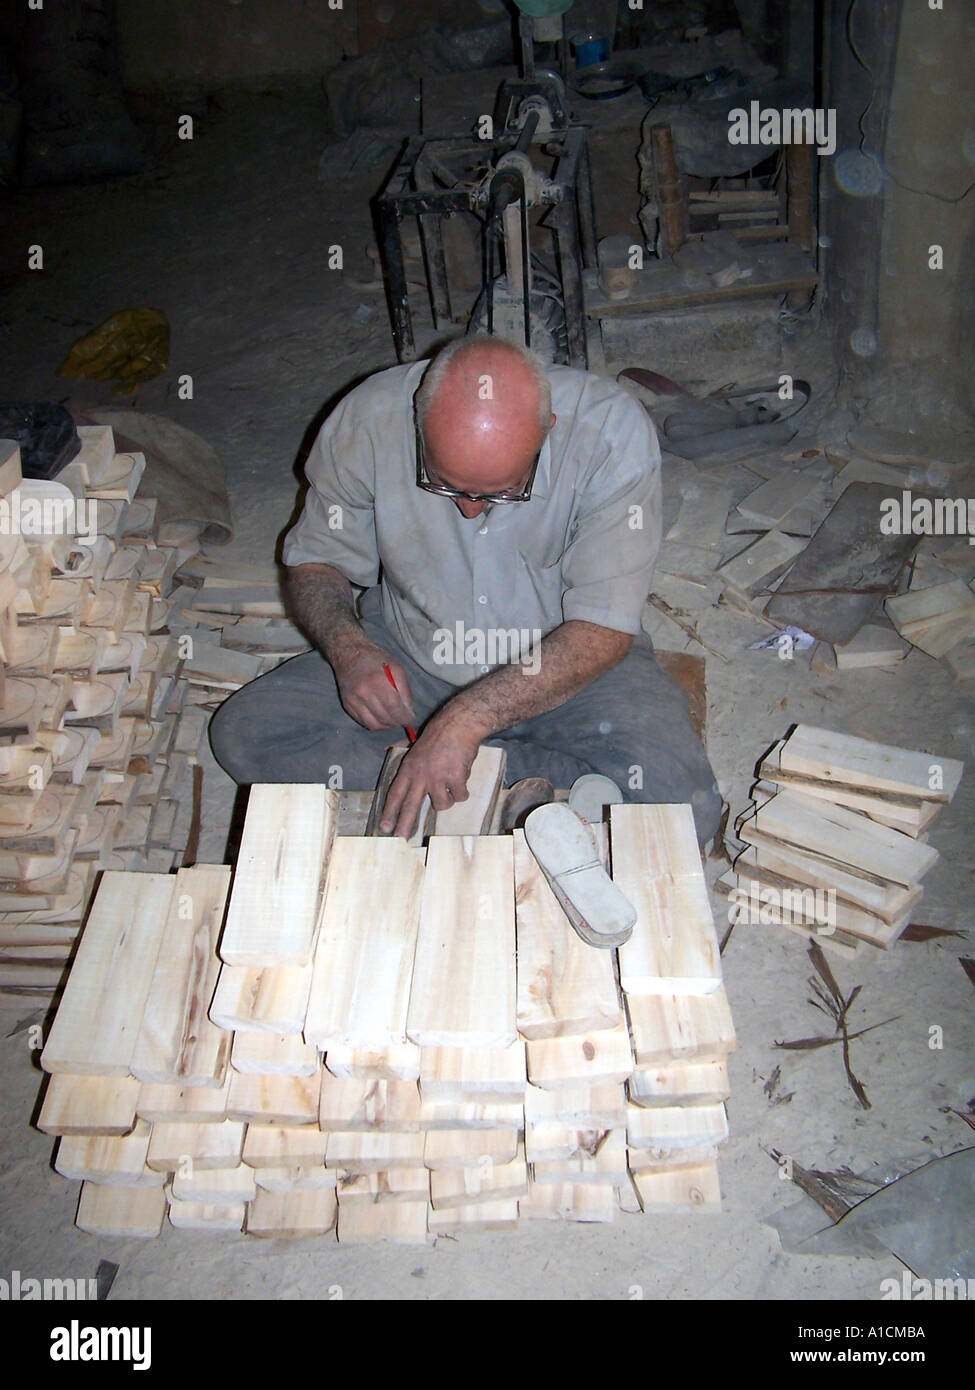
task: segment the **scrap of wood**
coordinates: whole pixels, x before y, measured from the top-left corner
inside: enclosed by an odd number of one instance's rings
[[[82,1187],[75,1224],[86,1233],[99,1236],[117,1238],[154,1238],[160,1234],[167,1209],[166,1197],[163,1187],[105,1187],[86,1181]]]
[[[278,1193],[261,1190],[248,1206],[246,1218],[246,1233],[251,1236],[268,1238],[325,1236],[334,1231],[337,1221],[338,1209],[335,1191],[326,1189]]]

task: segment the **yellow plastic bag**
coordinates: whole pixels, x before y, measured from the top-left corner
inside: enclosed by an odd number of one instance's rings
[[[140,383],[151,379],[162,373],[169,363],[170,329],[167,317],[161,310],[147,308],[135,308],[119,311],[89,333],[75,341],[67,357],[58,370],[60,377],[85,378],[100,381],[120,380],[120,390],[132,390]]]

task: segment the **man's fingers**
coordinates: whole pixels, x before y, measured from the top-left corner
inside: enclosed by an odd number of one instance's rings
[[[399,665],[391,662],[390,667],[396,684],[396,688],[400,698],[399,702],[410,721],[414,720],[415,712],[407,672]],[[391,686],[390,693],[394,693]]]
[[[396,823],[395,832],[398,836],[408,839],[412,834],[416,825],[420,808],[425,794],[422,785],[415,787],[411,787],[403,803]]]
[[[403,773],[402,765],[400,771],[394,779],[388,791],[384,804],[379,827],[382,834],[392,834],[398,822],[399,813],[408,792],[409,784]]]

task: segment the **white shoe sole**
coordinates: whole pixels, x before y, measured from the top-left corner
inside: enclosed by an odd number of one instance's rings
[[[630,938],[637,915],[632,905],[613,882],[602,865],[596,842],[588,825],[564,803],[551,803],[535,809],[525,820],[524,831],[527,843],[575,931],[589,946],[610,949],[623,945]]]

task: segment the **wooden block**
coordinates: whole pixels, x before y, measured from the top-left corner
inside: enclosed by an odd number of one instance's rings
[[[518,1150],[518,1133],[513,1130],[499,1130],[493,1131],[465,1129],[452,1131],[436,1130],[427,1132],[424,1137],[423,1150],[423,1162],[427,1168],[436,1171],[468,1168],[483,1163],[506,1164],[515,1160]]]
[[[526,1046],[528,1076],[532,1085],[546,1089],[571,1086],[612,1084],[625,1080],[633,1070],[634,1062],[628,1030],[625,1023],[614,1029],[567,1037],[528,1042]]]
[[[429,1229],[435,1235],[450,1235],[462,1231],[484,1231],[509,1230],[517,1228],[519,1207],[518,1201],[506,1199],[431,1211],[428,1218]]]
[[[267,1238],[284,1237],[289,1238],[323,1236],[335,1231],[338,1210],[335,1191],[324,1188],[283,1193],[260,1190],[247,1209],[246,1230],[248,1235]]]
[[[837,670],[858,669],[894,665],[903,660],[911,645],[892,630],[875,624],[867,624],[847,643],[834,647]]]
[[[93,1235],[118,1238],[152,1238],[159,1235],[166,1215],[167,1203],[163,1186],[154,1187],[107,1187],[85,1182],[82,1188],[76,1220],[79,1229]]]
[[[662,1169],[637,1169],[632,1175],[644,1212],[656,1212],[720,1210],[721,1196],[716,1163],[711,1162],[695,1167],[682,1167],[669,1171]]]
[[[325,1158],[326,1167],[343,1168],[355,1173],[373,1172],[394,1168],[422,1166],[425,1136],[420,1132],[413,1133],[369,1131],[330,1131],[327,1136]]]
[[[72,462],[77,463],[83,474],[86,485],[97,486],[101,479],[111,473],[114,464],[115,452],[114,434],[111,427],[102,425],[77,426],[77,433],[81,443],[81,449]]]
[[[59,1139],[54,1164],[55,1170],[67,1179],[90,1181],[109,1186],[155,1186],[158,1178],[153,1174],[146,1174],[148,1149],[151,1141],[151,1127],[143,1121],[137,1121],[130,1134],[121,1137],[107,1136],[66,1136]]]
[[[438,1047],[421,1049],[419,1070],[421,1098],[425,1101],[490,1101],[504,1101],[524,1095],[527,1081],[525,1044],[519,1041],[506,1049]]]
[[[519,1146],[513,1159],[505,1163],[481,1161],[472,1166],[458,1169],[438,1169],[429,1173],[431,1204],[436,1212],[467,1207],[484,1203],[509,1201],[529,1196],[529,1176],[523,1147]]]
[[[136,1106],[140,1084],[131,1078],[76,1075],[61,1073],[49,1078],[37,1125],[43,1132],[54,1135],[100,1135],[122,1137],[132,1132],[136,1123]]]
[[[787,536],[776,530],[771,530],[718,569],[717,573],[729,585],[745,594],[760,586],[764,580],[768,582],[789,565],[805,547],[805,541]]]
[[[577,1130],[589,1127],[608,1129],[623,1127],[626,1123],[626,1096],[622,1084],[586,1085],[547,1090],[532,1085],[527,1088],[525,1096],[525,1124],[531,1126],[548,1125]]]
[[[893,923],[835,897],[831,899],[826,894],[827,890],[815,890],[794,880],[775,873],[759,865],[757,850],[750,845],[735,862],[736,897],[746,910],[746,919],[752,923],[768,919],[799,927],[805,926],[825,946],[833,936],[858,938],[881,948],[887,948],[895,942],[908,923],[909,913],[905,913]]]
[[[873,789],[943,802],[951,800],[962,776],[964,764],[956,760],[886,745],[850,735],[800,724],[793,731],[782,747],[780,761],[783,772],[790,772],[821,781],[833,782],[862,789]]]
[[[533,1167],[533,1181],[537,1185],[575,1183],[611,1184],[614,1188],[626,1181],[628,1174],[626,1136],[625,1130],[612,1130],[601,1134],[592,1149],[580,1148],[568,1159],[537,1163]]]
[[[204,865],[178,871],[155,968],[131,1064],[132,1074],[143,1081],[195,1087],[221,1087],[225,1079],[231,1042],[231,1035],[208,1020],[207,1009],[221,968],[216,951],[230,879],[230,869],[220,865]]]
[[[188,1087],[159,1083],[142,1083],[137,1102],[137,1113],[144,1119],[153,1123],[185,1122],[222,1124],[228,1117],[230,1074],[228,1069],[224,1085],[218,1089],[211,1087]]]
[[[209,1020],[219,1028],[235,1031],[258,1031],[276,1034],[302,1034],[312,976],[312,966],[256,968],[223,965],[221,969],[209,1011]]]
[[[192,1123],[158,1123],[153,1125],[146,1162],[149,1169],[159,1173],[176,1172],[191,1164],[193,1169],[209,1170],[230,1168],[235,1169],[240,1165],[245,1128],[242,1123],[228,1120],[218,1124]]]
[[[323,1166],[325,1161],[326,1137],[316,1126],[280,1127],[259,1125],[248,1128],[243,1147],[243,1162],[253,1168],[261,1170],[278,1170],[302,1168],[315,1169]]]
[[[392,1169],[366,1173],[353,1173],[343,1170],[331,1170],[336,1180],[336,1189],[343,1204],[348,1205],[358,1202],[372,1204],[390,1201],[429,1201],[431,1176],[427,1167],[420,1166]]]
[[[532,1039],[558,1037],[619,1026],[622,1016],[612,952],[595,950],[585,944],[573,930],[526,842],[523,830],[513,831],[517,946],[517,1027],[524,1038]]]
[[[532,1186],[529,1198],[519,1201],[519,1216],[523,1219],[548,1219],[584,1222],[613,1223],[619,1208],[616,1190],[612,1185],[595,1183],[567,1184],[552,1183]]]
[[[867,791],[826,780],[818,780],[781,769],[781,751],[785,741],[780,741],[761,762],[758,772],[765,781],[761,784],[766,793],[762,799],[767,800],[780,789],[790,789],[818,800],[827,800],[865,813],[873,819],[898,821],[898,826],[909,821],[916,829],[926,828],[940,812],[944,803],[919,797],[879,790]]]
[[[3,438],[0,442],[0,496],[6,497],[20,485],[22,478],[22,470],[20,448],[16,441]]]
[[[168,1213],[171,1224],[177,1229],[214,1231],[218,1230],[236,1232],[242,1229],[247,1209],[246,1203],[224,1203],[216,1205],[184,1201],[175,1201],[170,1204]]]
[[[663,1106],[708,1104],[726,1101],[730,1094],[726,1059],[703,1062],[676,1062],[635,1070],[628,1082],[628,1095],[633,1103],[643,1106]]]
[[[325,1188],[335,1190],[339,1174],[334,1170],[328,1170],[321,1164],[315,1167],[277,1168],[258,1168],[254,1170],[255,1180],[258,1187],[273,1192],[307,1191]],[[324,1153],[324,1136],[322,1136],[322,1149]]]
[[[221,959],[229,965],[259,968],[309,965],[313,954],[326,865],[334,833],[339,794],[315,784],[262,784],[251,788],[225,928],[220,946]]]
[[[321,1083],[320,1072],[309,1077],[248,1075],[232,1071],[228,1104],[228,1118],[251,1124],[265,1124],[281,1127],[288,1127],[306,1124],[317,1124]]]
[[[40,1059],[44,1070],[123,1077],[128,1075],[173,893],[174,879],[169,875],[104,873],[59,1008]]]
[[[324,1059],[327,1070],[334,1076],[355,1078],[412,1081],[419,1081],[421,1049],[414,1044],[405,1043],[377,1051],[362,1051],[343,1046],[330,1048]]]
[[[40,726],[51,686],[51,681],[32,678],[16,678],[8,677],[4,680],[0,710],[0,733],[5,736],[28,735],[33,736]]]
[[[935,658],[940,658],[975,631],[975,596],[962,579],[953,579],[947,583],[886,598],[885,611],[898,632],[907,640]]]
[[[337,1045],[372,1052],[406,1042],[406,1024],[419,918],[420,896],[424,870],[420,859],[400,838],[339,837],[333,842],[328,885],[324,900],[304,1033],[306,1039],[327,1052]]]
[[[838,898],[861,907],[890,923],[898,920],[920,901],[924,891],[920,885],[908,889],[901,885],[868,878],[834,861],[795,848],[764,834],[752,820],[742,824],[739,835],[746,843],[755,845],[758,865],[803,884],[835,891]]]
[[[526,1158],[532,1165],[548,1163],[567,1163],[578,1153],[595,1154],[610,1131],[591,1124],[569,1127],[556,1123],[526,1124],[525,1139]],[[566,1181],[573,1180],[567,1176]]]
[[[728,1136],[727,1115],[723,1103],[696,1106],[653,1107],[647,1108],[631,1105],[627,1113],[627,1135],[630,1148],[682,1149],[719,1143]]]
[[[255,1197],[257,1188],[253,1169],[241,1163],[238,1167],[210,1171],[202,1170],[184,1174],[177,1170],[172,1181],[172,1198],[179,1203],[196,1203],[208,1205],[219,1205],[251,1201]]]
[[[269,617],[286,617],[284,607],[275,586],[246,585],[227,587],[206,583],[194,594],[193,609],[209,613],[241,613]]]
[[[720,956],[706,885],[698,863],[698,872],[687,871],[698,852],[690,806],[652,808],[631,804],[611,807],[611,832],[613,877],[638,914],[632,937],[619,951],[621,985],[627,994],[709,994],[721,984]],[[660,869],[666,861],[664,843],[654,833],[661,822],[669,823],[669,833],[679,846],[670,861],[676,865],[674,872]]]
[[[419,1126],[421,1130],[452,1129],[524,1129],[525,1115],[523,1103],[519,1099],[506,1102],[423,1101],[420,1105]]]
[[[414,1132],[420,1129],[420,1097],[416,1083],[388,1080],[340,1079],[326,1073],[322,1079],[319,1119],[320,1127],[326,1131],[383,1131]]]
[[[308,1077],[319,1074],[321,1064],[317,1049],[302,1040],[300,1036],[255,1032],[239,1032],[234,1035],[230,1062],[236,1071],[246,1074]]]
[[[430,840],[421,901],[420,921],[407,1026],[409,1040],[423,1046],[505,1048],[516,1039],[515,928],[512,845],[504,837],[440,837]]]
[[[392,1202],[379,1204],[356,1202],[343,1203],[340,1193],[338,1217],[338,1239],[340,1244],[359,1244],[380,1241],[402,1244],[432,1244],[434,1237],[427,1232],[428,1201],[412,1201]]]
[[[747,496],[737,507],[738,512],[747,518],[771,527],[779,526],[792,510],[810,496],[820,482],[819,468],[815,465],[804,469],[786,469],[772,477]]]
[[[694,1147],[662,1149],[658,1148],[638,1149],[630,1145],[628,1149],[628,1161],[631,1172],[641,1169],[657,1170],[662,1169],[670,1170],[682,1167],[696,1167],[718,1161],[718,1149],[709,1145],[699,1145]],[[637,1210],[642,1210],[638,1203]]]
[[[192,684],[215,686],[222,689],[235,690],[256,678],[261,672],[261,659],[244,653],[229,650],[214,643],[193,642],[193,655],[184,661],[181,670],[182,676]]]
[[[490,835],[499,797],[503,785],[507,756],[503,749],[482,745],[476,754],[467,785],[468,800],[456,803],[446,810],[435,813],[433,833],[439,836]]]
[[[758,810],[754,819],[756,829],[780,842],[851,867],[857,872],[910,887],[917,883],[938,860],[938,851],[895,830],[881,826],[855,811],[826,802],[815,803],[793,791],[783,790]]]
[[[721,1057],[734,1050],[736,1043],[734,1028],[726,993],[723,986],[711,994],[702,996],[631,995],[626,998],[636,1065],[642,1067],[673,1060],[708,1059]]]

